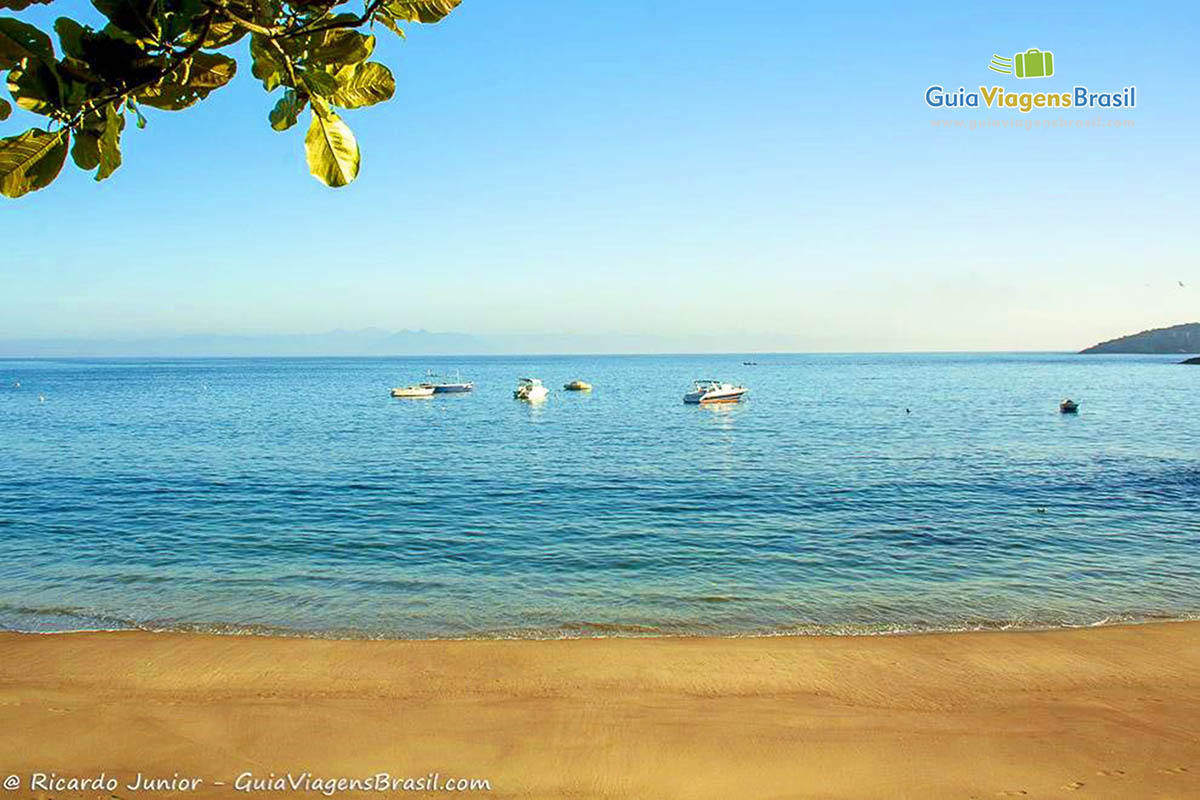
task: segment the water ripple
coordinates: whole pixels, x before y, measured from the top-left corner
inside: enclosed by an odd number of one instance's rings
[[[410,359],[0,361],[0,396],[0,542],[0,627],[40,630],[111,627],[173,628],[268,634],[382,636],[546,636],[839,633],[1048,626],[1193,616],[1200,610],[1200,433],[1196,373],[1152,357],[1100,358],[1050,355],[928,356],[761,356],[446,359],[445,365]],[[427,366],[457,368],[478,382],[474,395],[407,403],[387,397],[387,387],[419,378]],[[717,409],[685,407],[679,397],[690,378],[711,374],[743,381],[753,390],[745,405]],[[551,387],[581,375],[597,385],[588,397],[555,392],[540,409],[513,402],[508,392],[517,374],[540,374]],[[1075,419],[1057,414],[1056,399],[1069,392],[1085,403]]]

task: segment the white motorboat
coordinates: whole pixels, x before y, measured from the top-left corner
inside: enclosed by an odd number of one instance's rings
[[[539,379],[533,378],[520,378],[518,387],[514,392],[514,398],[516,399],[534,402],[545,400],[549,392]]]
[[[747,387],[713,380],[699,380],[695,382],[693,390],[684,395],[683,402],[691,404],[738,403],[748,391]]]
[[[414,386],[399,387],[391,389],[391,396],[395,398],[418,398],[431,397],[435,392],[434,387],[423,385],[418,385]]]

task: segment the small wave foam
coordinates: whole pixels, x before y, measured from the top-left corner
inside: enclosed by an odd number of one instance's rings
[[[132,619],[99,611],[69,606],[24,606],[0,602],[0,629],[32,633],[46,633],[89,630],[124,630],[139,628],[138,623]]]
[[[90,632],[140,631],[162,633],[341,640],[558,640],[614,638],[754,638],[808,636],[850,637],[1010,631],[1039,631],[1200,620],[1200,612],[1175,615],[1150,613],[1109,615],[1099,619],[1060,621],[971,620],[956,624],[856,623],[803,623],[786,627],[741,630],[680,625],[657,626],[648,624],[576,621],[549,627],[514,628],[467,632],[419,633],[400,631],[371,631],[345,628],[309,630],[274,625],[156,620],[141,621],[71,608],[23,608],[18,616],[13,606],[0,603],[0,630],[19,633],[50,635]]]

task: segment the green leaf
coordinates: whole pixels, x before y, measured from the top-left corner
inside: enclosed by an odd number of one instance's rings
[[[83,170],[90,171],[96,168],[100,164],[99,135],[89,130],[81,130],[76,132],[71,151],[72,158],[77,166]]]
[[[307,161],[311,174],[327,186],[336,187],[347,185],[357,177],[360,164],[360,151],[352,132],[336,114],[314,104],[312,120],[305,139]]]
[[[322,25],[331,25],[340,26],[348,28],[354,27],[358,27],[359,16],[352,13],[344,12],[324,18],[321,22]]]
[[[255,33],[251,39],[250,50],[252,58],[252,74],[261,81],[265,89],[269,92],[288,81],[286,65],[267,39]]]
[[[406,39],[406,35],[403,29],[399,25],[396,19],[390,14],[385,11],[387,10],[380,9],[374,18],[382,23],[398,36],[402,39]]]
[[[96,140],[96,150],[100,158],[100,169],[96,169],[96,180],[101,181],[116,172],[116,168],[121,167],[121,131],[125,131],[125,115],[121,113],[120,107],[115,103],[109,103],[104,109],[104,120],[100,130],[100,136]]]
[[[375,37],[344,29],[330,29],[305,37],[299,37],[291,47],[299,47],[298,57],[308,64],[313,65],[336,64],[340,65],[361,62],[370,57],[375,45]]]
[[[20,11],[34,4],[48,5],[54,0],[0,0],[0,8],[9,9],[15,11]]]
[[[345,108],[356,108],[371,105],[391,99],[395,90],[395,80],[387,67],[375,61],[345,66],[336,75],[338,86],[337,91],[328,96],[332,104]]]
[[[286,89],[283,96],[277,103],[269,115],[271,127],[277,131],[285,131],[297,123],[299,114],[304,108],[307,103],[307,99],[302,97],[292,89]]]
[[[235,76],[237,64],[234,59],[224,55],[213,53],[197,52],[181,70],[186,71],[186,85],[195,90],[207,93],[224,86]]]
[[[311,69],[301,73],[300,78],[304,85],[311,94],[323,97],[327,97],[335,93],[338,89],[337,79],[329,73],[321,69]]]
[[[65,128],[53,133],[35,129],[29,130],[19,136],[0,139],[0,194],[14,198],[45,187],[57,177],[65,160],[69,138],[69,132]]]
[[[1,17],[0,22],[0,70],[14,68],[27,58],[33,59],[49,64],[54,63],[54,50],[49,36],[33,26],[11,17]]]
[[[156,84],[138,93],[136,98],[143,104],[163,110],[178,110],[186,108],[207,97],[212,91],[225,85],[231,80],[236,72],[236,60],[220,54],[199,52]]]
[[[81,59],[68,56],[56,63],[56,71],[61,78],[65,78],[81,82],[94,84],[102,82],[100,77],[93,72],[87,62]]]
[[[84,81],[75,80],[61,74],[61,71],[58,79],[61,87],[62,106],[70,115],[79,110],[90,96],[91,84],[95,84],[95,79]]]
[[[394,18],[410,22],[427,23],[436,23],[445,17],[459,5],[462,0],[389,0],[381,7]]]
[[[166,62],[165,55],[152,55],[136,42],[132,41],[117,28],[110,25],[98,33],[86,33],[79,38],[87,66],[91,72],[111,85],[135,86],[157,78]]]
[[[168,41],[174,41],[189,30],[197,19],[202,16],[205,9],[204,0],[159,0],[154,7],[157,13],[156,18],[156,24],[162,30],[164,38]]]
[[[59,38],[60,46],[65,55],[78,59],[85,59],[86,55],[82,43],[83,38],[92,32],[74,20],[66,17],[59,17],[54,24],[54,29]]]
[[[101,181],[107,178],[121,166],[122,161],[120,149],[120,136],[124,126],[124,117],[113,103],[106,107],[106,116],[103,130],[98,140],[99,167],[95,179]]]
[[[8,88],[19,107],[37,114],[48,115],[61,108],[60,84],[52,69],[41,61],[30,61],[28,68],[10,70],[8,77]]]
[[[137,45],[142,40],[110,22],[100,30],[100,34],[115,38],[132,45]]]
[[[157,0],[91,0],[93,6],[114,25],[137,39],[155,41],[162,36],[154,12]]]
[[[219,49],[236,42],[250,32],[246,29],[228,19],[221,21],[213,21],[209,27],[202,46],[208,49]],[[199,20],[194,20],[190,33],[181,39],[183,44],[191,44],[200,33],[203,27]]]

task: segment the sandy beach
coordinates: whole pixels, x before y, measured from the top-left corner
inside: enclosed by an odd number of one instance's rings
[[[1200,623],[1173,623],[1059,631],[858,637],[524,641],[337,641],[128,632],[51,635],[0,634],[0,772],[21,782],[12,797],[248,796],[242,789],[255,780],[331,780],[372,776],[487,779],[492,789],[466,795],[513,798],[989,798],[993,797],[1200,798]],[[148,791],[144,781],[165,779],[195,787],[190,791]],[[101,774],[117,791],[76,788]]]

